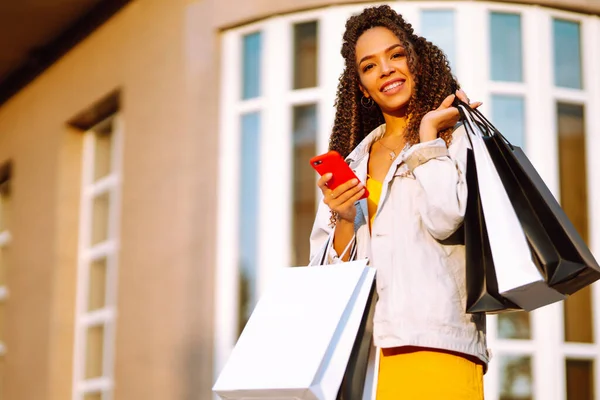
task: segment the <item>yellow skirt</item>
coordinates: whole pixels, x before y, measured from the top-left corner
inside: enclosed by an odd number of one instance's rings
[[[459,355],[424,350],[388,355],[381,353],[377,391],[377,400],[483,400],[483,366]]]

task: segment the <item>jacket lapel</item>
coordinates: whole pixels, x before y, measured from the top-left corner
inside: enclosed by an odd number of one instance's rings
[[[369,154],[371,144],[381,136],[382,136],[385,131],[386,125],[382,124],[367,135],[348,156],[346,160],[353,171],[361,182],[366,185],[368,168]],[[369,217],[368,212],[367,199],[363,199],[358,202],[365,223],[369,224]]]

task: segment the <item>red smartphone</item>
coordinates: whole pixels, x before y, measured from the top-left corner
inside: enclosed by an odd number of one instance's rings
[[[332,191],[340,185],[352,179],[358,179],[356,175],[338,152],[334,151],[330,151],[324,154],[316,156],[310,159],[311,166],[322,176],[327,173],[333,173],[331,178],[327,183],[327,185]],[[361,199],[367,198],[369,194],[367,189],[365,186],[365,190]]]

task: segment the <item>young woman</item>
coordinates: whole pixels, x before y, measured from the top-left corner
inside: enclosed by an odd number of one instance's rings
[[[331,190],[326,186],[331,175],[326,174],[317,182],[324,198],[317,215],[311,238],[311,263],[335,263],[348,260],[350,252],[359,259],[369,257],[371,266],[377,269],[377,287],[378,299],[374,321],[374,342],[381,350],[377,396],[378,400],[420,399],[455,400],[483,399],[483,374],[489,358],[485,337],[485,316],[466,314],[465,253],[455,234],[463,221],[467,196],[465,173],[468,142],[464,128],[458,125],[459,111],[451,105],[455,96],[469,102],[453,77],[446,57],[441,50],[424,38],[414,34],[410,24],[387,5],[368,9],[347,21],[341,53],[345,60],[345,68],[338,87],[335,122],[329,148],[342,154],[360,179]],[[366,186],[369,192],[368,199],[360,200]]]

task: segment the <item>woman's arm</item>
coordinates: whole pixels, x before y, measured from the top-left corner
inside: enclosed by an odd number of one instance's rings
[[[365,190],[364,185],[357,179],[353,179],[340,185],[332,191],[326,184],[332,178],[332,173],[327,173],[320,178],[317,184],[323,195],[323,199],[320,203],[311,236],[311,258],[310,265],[329,264],[348,260],[350,256],[350,248],[355,238],[354,225],[356,214],[356,208],[355,204],[362,196]],[[337,217],[335,228],[331,227],[331,214],[332,210]]]
[[[321,202],[314,223],[310,238],[310,266],[333,264],[348,260],[350,256],[350,250],[349,248],[354,240],[354,224],[343,220],[339,220],[334,227],[330,226],[330,209],[325,203]],[[338,255],[345,253],[342,258]]]
[[[454,95],[448,96],[437,109],[429,112],[422,119],[420,127],[420,143],[412,147],[405,156],[406,163],[422,187],[422,198],[417,200],[418,207],[424,224],[433,237],[439,240],[444,240],[457,230],[463,221],[466,209],[467,194],[466,175],[466,163],[468,143],[468,138],[465,129],[462,125],[456,128],[459,117],[459,110],[452,106],[455,96],[468,103],[469,101],[465,93],[461,90]],[[438,132],[455,127],[450,145],[447,149],[444,140],[438,137]],[[482,103],[474,103],[470,106],[476,109]]]
[[[449,149],[441,138],[419,144],[412,147],[406,157],[406,162],[422,188],[421,198],[416,201],[419,206],[419,211],[424,224],[433,237],[439,240],[444,240],[457,230],[464,218],[468,191],[466,181],[466,163],[468,140],[464,127],[460,125],[454,132],[451,144]]]

